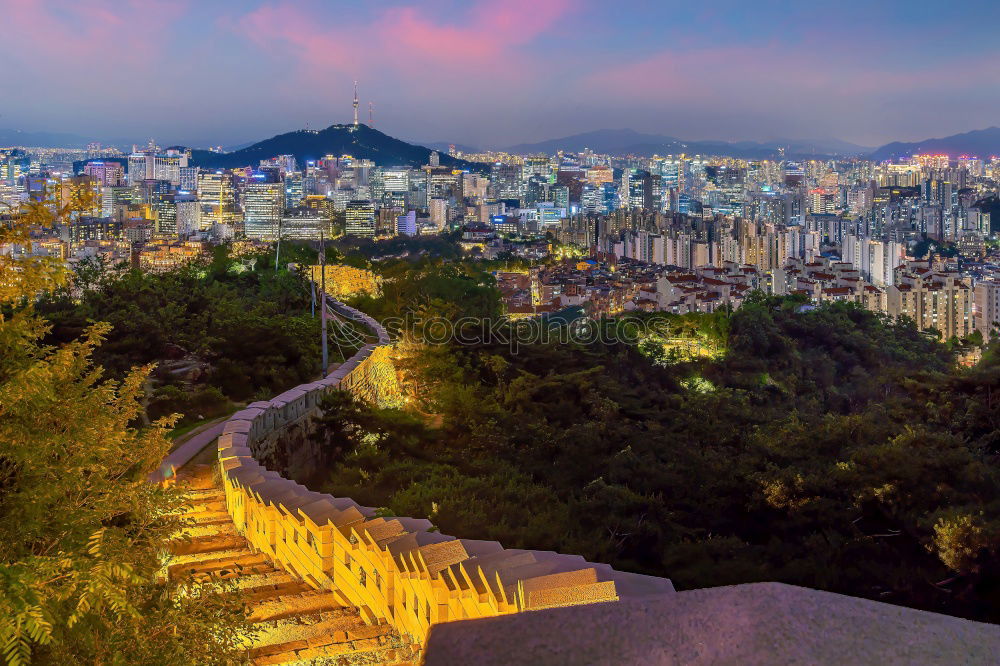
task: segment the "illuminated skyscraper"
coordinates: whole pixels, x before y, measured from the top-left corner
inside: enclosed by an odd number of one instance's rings
[[[439,230],[444,229],[447,225],[448,204],[447,200],[440,198],[434,198],[429,201],[428,207],[431,221]]]
[[[187,156],[174,150],[174,154],[156,155],[153,158],[153,178],[170,182],[175,187],[179,186],[181,181],[181,169],[187,166]]]
[[[522,191],[521,167],[516,164],[497,162],[491,166],[490,180],[496,197],[503,199],[516,199],[521,197]]]
[[[155,220],[155,229],[157,234],[168,237],[173,239],[178,237],[177,216],[177,207],[174,193],[158,193],[153,200],[151,204]]]
[[[198,185],[198,196],[200,209],[199,224],[200,229],[205,230],[210,229],[216,224],[234,227],[238,218],[236,207],[233,173],[219,170],[212,172],[199,173],[197,181]]]
[[[102,188],[102,206],[101,213],[102,217],[120,216],[121,211],[126,207],[134,202],[135,188],[125,186],[109,187]]]
[[[416,212],[411,210],[405,214],[397,217],[396,226],[396,235],[403,235],[412,236],[416,234]]]
[[[627,169],[623,172],[622,181],[622,197],[628,196],[628,208],[637,209],[653,210],[653,184],[651,174],[647,171],[639,169]]]
[[[186,194],[178,193],[174,195],[174,200],[176,208],[176,232],[178,237],[182,239],[186,238],[199,229],[199,208],[197,197],[193,194]]]
[[[243,197],[244,225],[244,232],[247,238],[270,241],[278,239],[279,224],[284,210],[285,192],[283,184],[279,182],[265,182],[261,179],[253,179],[246,186]]]
[[[77,217],[82,215],[91,216],[98,215],[102,207],[102,202],[99,193],[100,188],[97,180],[90,176],[83,175],[64,178],[58,182],[58,186],[55,190],[58,206],[70,206],[73,210],[72,216]]]
[[[84,174],[95,178],[102,187],[117,187],[125,184],[125,172],[122,163],[115,161],[102,161],[87,162],[84,166]]]
[[[284,194],[286,205],[289,209],[301,204],[305,196],[304,179],[302,172],[289,172],[285,173],[284,182]]]
[[[375,234],[375,207],[373,202],[369,200],[352,200],[347,205],[345,214],[346,216],[346,234],[349,235],[373,238]]]
[[[148,179],[153,179],[155,171],[155,153],[140,152],[130,154],[128,161],[128,183],[133,185]]]
[[[197,167],[188,166],[179,168],[179,174],[180,180],[178,185],[178,189],[188,192],[196,192],[197,188],[197,179],[199,171]]]

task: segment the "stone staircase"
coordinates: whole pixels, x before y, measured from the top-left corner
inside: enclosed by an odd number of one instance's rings
[[[165,568],[170,577],[192,576],[196,579],[220,579],[233,581],[244,593],[257,634],[248,648],[252,663],[259,665],[280,664],[307,664],[338,666],[393,664],[404,666],[418,663],[418,650],[386,624],[372,625],[363,622],[356,609],[338,603],[333,593],[313,588],[274,566],[261,554],[253,552],[238,533],[226,510],[224,492],[214,483],[212,467],[197,466],[178,474],[177,482],[185,488],[191,507],[185,516],[193,522],[171,545],[172,556]]]

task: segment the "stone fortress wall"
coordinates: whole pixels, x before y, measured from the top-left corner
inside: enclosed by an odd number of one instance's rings
[[[357,607],[368,623],[387,623],[422,646],[433,624],[464,619],[491,617],[532,610],[629,599],[651,599],[675,593],[668,579],[614,571],[609,565],[586,562],[582,557],[545,551],[505,549],[497,542],[456,538],[442,534],[426,519],[379,516],[374,508],[361,506],[352,500],[315,492],[264,467],[260,462],[291,429],[303,429],[318,413],[323,394],[335,389],[347,390],[367,400],[378,401],[390,362],[391,340],[382,326],[366,314],[335,301],[329,307],[337,315],[365,325],[378,340],[363,347],[325,379],[295,387],[268,401],[254,403],[229,418],[218,441],[218,457],[228,510],[236,526],[252,548],[316,588],[333,591],[344,604]]]
[[[341,299],[360,294],[366,294],[378,297],[381,293],[382,283],[382,277],[370,269],[358,268],[342,264],[326,264],[324,268],[317,265],[309,267],[310,277],[317,285],[321,284],[324,271],[326,278],[326,290],[329,297]]]

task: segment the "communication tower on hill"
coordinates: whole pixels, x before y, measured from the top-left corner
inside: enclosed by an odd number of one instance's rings
[[[359,99],[358,97],[357,82],[355,79],[354,86],[354,94],[353,105],[354,119],[353,123],[354,127],[357,127],[359,123],[358,118]]]

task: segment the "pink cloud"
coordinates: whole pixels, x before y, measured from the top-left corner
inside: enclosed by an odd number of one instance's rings
[[[932,68],[894,68],[869,57],[839,52],[833,59],[826,48],[792,47],[774,43],[766,45],[725,45],[684,49],[668,49],[631,63],[621,63],[596,69],[581,80],[581,89],[593,94],[626,95],[632,100],[651,104],[681,101],[692,104],[727,104],[746,109],[775,109],[775,102],[799,106],[806,112],[810,106],[834,107],[858,103],[886,93],[918,93],[923,90],[963,89],[984,78],[995,77],[997,66],[985,58],[975,63],[959,61],[942,62]]]
[[[4,44],[14,54],[29,53],[32,61],[50,61],[64,68],[94,71],[94,62],[82,56],[103,48],[111,48],[129,55],[116,60],[115,68],[144,64],[141,58],[153,56],[163,43],[171,23],[180,17],[188,7],[188,0],[55,0],[45,2],[34,0],[0,0],[0,13],[4,18]]]
[[[290,5],[264,5],[238,20],[234,25],[236,29],[260,47],[266,49],[280,48],[295,56],[301,61],[315,65],[334,66],[338,63],[346,64],[351,51],[346,42],[347,35],[334,35],[319,28],[311,17]]]
[[[402,46],[406,52],[433,59],[453,58],[457,55],[468,57],[493,57],[512,47],[530,42],[549,28],[571,8],[570,0],[552,0],[542,3],[525,0],[510,0],[501,3],[494,1],[481,2],[474,6],[465,24],[437,24],[412,7],[390,9],[384,13],[385,24],[382,28],[390,42]]]
[[[549,0],[541,3],[528,0],[481,0],[472,5],[463,15],[447,22],[440,20],[419,6],[390,7],[379,12],[372,20],[362,23],[326,25],[319,23],[311,12],[298,3],[285,2],[262,6],[236,21],[234,28],[261,48],[280,51],[296,59],[313,74],[331,69],[357,77],[360,69],[386,76],[399,72],[410,78],[412,74],[439,72],[444,69],[459,75],[486,75],[508,79],[527,70],[527,60],[515,49],[541,36],[572,8],[575,0]]]

